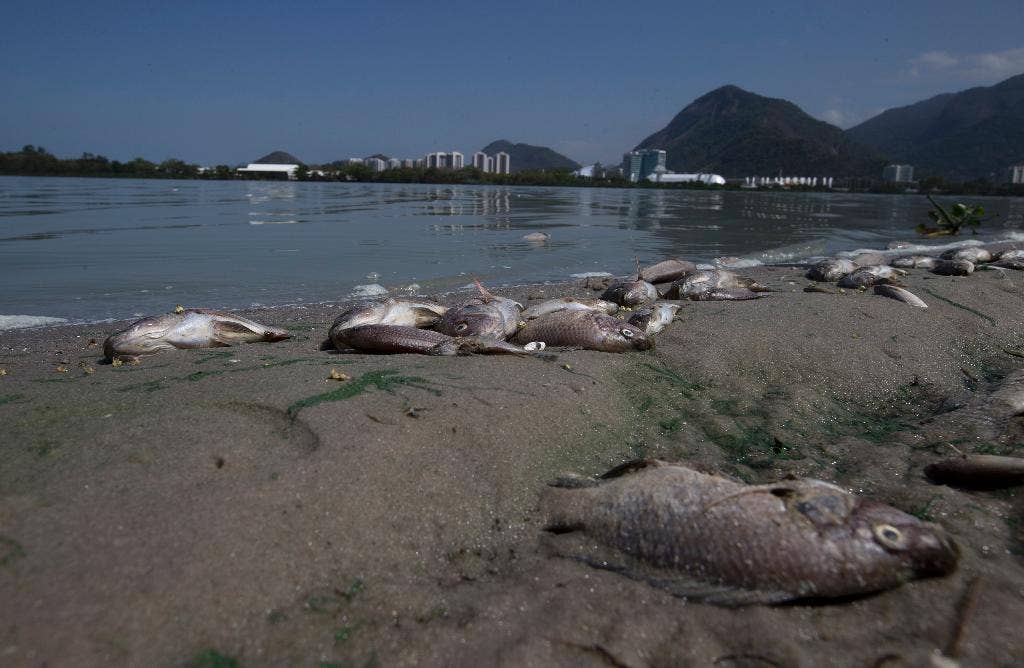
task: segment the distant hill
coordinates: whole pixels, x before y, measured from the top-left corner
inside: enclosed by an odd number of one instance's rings
[[[637,149],[662,149],[667,151],[667,168],[677,172],[712,172],[731,178],[759,175],[843,176],[880,176],[885,160],[872,149],[854,143],[837,127],[811,117],[794,104],[785,100],[765,97],[728,85],[709,92],[688,105],[661,130],[651,135],[638,144]]]
[[[556,152],[550,148],[522,143],[512,143],[506,140],[496,140],[480,150],[490,156],[503,151],[510,155],[510,168],[513,173],[528,170],[544,170],[548,171],[565,170],[573,171],[580,168],[580,164],[563,155]],[[467,156],[467,162],[471,162],[473,156]]]
[[[848,130],[846,135],[854,140],[874,147],[890,156],[893,161],[914,164],[916,176],[938,175],[953,180],[966,180],[984,177],[1000,179],[1009,165],[1024,162],[1024,73],[989,87],[976,87],[956,93],[947,93],[907,106],[891,109]]]
[[[304,164],[299,159],[289,153],[282,151],[274,151],[252,162],[255,164]]]

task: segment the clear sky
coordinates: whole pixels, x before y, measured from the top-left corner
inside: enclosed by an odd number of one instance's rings
[[[172,156],[202,164],[247,162],[275,149],[287,150],[309,163],[381,153],[410,158],[434,150],[474,151],[498,138],[550,146],[581,162],[615,160],[698,96],[729,82],[760,94],[790,99],[812,115],[848,128],[886,108],[907,104],[940,93],[993,83],[1024,71],[1024,1],[769,2],[529,2],[213,2],[52,2],[6,2],[0,19],[0,150],[15,150],[31,142],[65,158],[87,151],[126,161],[138,155],[157,162]]]

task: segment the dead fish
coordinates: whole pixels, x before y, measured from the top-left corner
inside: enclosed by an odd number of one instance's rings
[[[880,295],[894,299],[916,307],[927,308],[927,304],[920,298],[904,288],[898,286],[887,284],[878,284],[874,286],[874,293]]]
[[[673,283],[663,297],[670,299],[688,299],[701,301],[727,299],[753,299],[759,296],[750,293],[771,291],[752,279],[740,276],[728,270],[715,269],[696,271]]]
[[[367,300],[354,303],[335,319],[328,336],[338,345],[334,338],[343,335],[343,331],[357,326],[372,324],[399,325],[417,327],[430,327],[437,323],[447,310],[445,306],[424,300],[387,298],[382,300]]]
[[[655,264],[645,268],[640,271],[640,278],[652,284],[670,282],[681,278],[687,274],[696,271],[697,267],[695,263],[672,258]]]
[[[482,336],[505,340],[517,331],[519,324],[522,305],[513,300],[494,295],[476,281],[480,297],[472,298],[449,310],[443,315],[435,327],[436,331],[451,336]]]
[[[658,293],[654,285],[642,279],[631,281],[621,281],[614,283],[601,294],[601,299],[613,302],[621,306],[633,307],[656,301]]]
[[[925,466],[924,471],[928,478],[938,483],[970,488],[990,489],[1024,484],[1024,458],[990,455],[962,455]]]
[[[857,269],[858,265],[849,259],[831,258],[819,262],[813,265],[805,274],[808,279],[817,281],[828,282],[836,281]]]
[[[938,259],[932,256],[918,255],[899,257],[891,262],[891,266],[898,268],[914,268],[929,269],[935,266]]]
[[[662,302],[636,311],[629,318],[628,323],[642,330],[649,336],[657,335],[671,322],[680,308],[681,305]]]
[[[531,242],[545,242],[551,239],[550,234],[542,232],[533,232],[522,236],[523,240]]]
[[[452,355],[472,353],[506,353],[527,355],[527,351],[502,341],[485,337],[453,337],[435,331],[408,326],[371,324],[358,326],[345,331],[344,347],[366,352],[385,353],[413,353],[433,355]]]
[[[942,254],[941,258],[947,260],[965,260],[975,264],[989,262],[992,258],[992,254],[984,248],[974,246],[970,247],[949,250]]]
[[[832,484],[812,479],[788,480],[762,485],[747,485],[656,460],[625,464],[605,474],[600,481],[569,477],[544,490],[541,501],[547,530],[555,534],[549,541],[560,554],[647,581],[676,595],[724,605],[765,604],[799,599],[840,597],[890,589],[918,577],[946,575],[955,570],[960,552],[945,530],[886,505],[854,495]]]
[[[134,359],[166,350],[232,346],[236,344],[258,342],[275,342],[289,339],[291,335],[287,330],[267,326],[245,318],[227,313],[203,309],[190,309],[180,312],[144,318],[107,338],[104,343],[104,354],[107,359]]]
[[[594,311],[560,311],[527,322],[514,338],[515,343],[542,342],[549,346],[570,346],[607,352],[625,352],[631,350],[646,350],[653,346],[653,342],[642,330],[617,318]]]
[[[974,270],[974,265],[971,261],[962,259],[952,260],[941,259],[936,261],[935,265],[930,270],[931,272],[939,275],[956,276],[963,276],[970,275]]]
[[[1003,252],[999,255],[998,259],[993,265],[1016,270],[1024,270],[1024,250],[1011,250]]]
[[[838,281],[838,287],[851,288],[869,287],[882,281],[891,279],[906,272],[887,265],[873,265],[875,266],[862,267],[847,275]]]
[[[562,298],[549,299],[526,308],[521,314],[522,320],[529,320],[559,311],[574,310],[592,310],[611,315],[618,310],[619,306],[613,302],[600,299],[578,299],[569,297]]]

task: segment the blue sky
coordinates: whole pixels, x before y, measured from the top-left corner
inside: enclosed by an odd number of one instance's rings
[[[1024,71],[1024,2],[979,2],[791,3],[736,0],[730,3],[624,2],[236,2],[23,2],[0,12],[0,151],[36,143],[63,157],[89,151],[124,160],[139,156],[158,161],[172,156],[203,164],[246,162],[274,149],[285,149],[312,163],[379,152],[401,158],[444,149],[469,153],[498,138],[550,146],[582,162],[614,159],[669,121],[685,105],[711,89],[731,83],[761,94],[789,99],[814,116],[847,127],[889,107],[911,103],[935,94],[993,83]]]

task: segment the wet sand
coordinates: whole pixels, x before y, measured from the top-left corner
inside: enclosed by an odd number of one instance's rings
[[[905,283],[930,306],[922,310],[869,293],[809,294],[800,268],[763,268],[742,272],[780,291],[758,301],[687,303],[650,352],[620,354],[557,350],[557,359],[342,354],[317,350],[339,306],[248,311],[247,316],[292,330],[292,341],[163,354],[118,368],[102,362],[100,344],[120,323],[0,332],[0,538],[0,664],[7,666],[205,665],[280,666],[544,665],[697,666],[926,666],[935,652],[958,655],[964,665],[1019,665],[1024,659],[1024,515],[1020,490],[977,492],[930,484],[922,467],[952,453],[949,443],[964,451],[1024,455],[1024,418],[1014,418],[994,431],[970,419],[1007,374],[1024,367],[1024,273],[986,272],[955,279],[915,270]],[[945,526],[962,547],[961,567],[948,578],[916,581],[892,591],[846,601],[730,609],[685,601],[642,582],[557,557],[546,544],[538,511],[540,489],[561,472],[595,474],[636,457],[659,457],[758,483],[793,475],[825,479]],[[579,284],[496,291],[521,298],[595,293]],[[326,380],[332,368],[351,377],[343,382]]]

